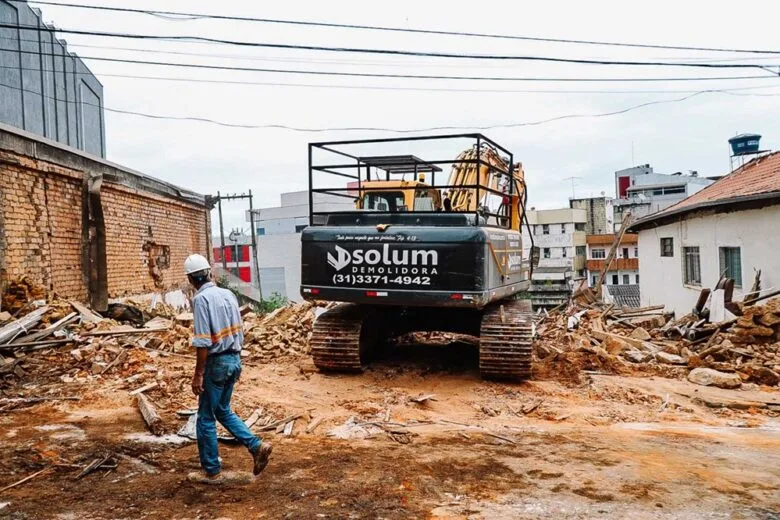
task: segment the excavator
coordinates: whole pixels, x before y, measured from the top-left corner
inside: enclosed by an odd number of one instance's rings
[[[390,338],[413,332],[435,331],[465,334],[479,337],[479,367],[482,378],[519,381],[531,377],[534,322],[529,300],[522,297],[530,287],[532,271],[538,260],[538,249],[531,243],[524,254],[521,225],[528,225],[525,213],[527,194],[523,166],[513,162],[513,154],[482,134],[460,134],[456,135],[309,143],[309,195],[310,225],[302,231],[301,296],[308,300],[340,302],[315,320],[310,345],[314,363],[320,371],[361,372],[378,348]],[[367,154],[362,151],[384,146],[406,151],[429,147],[432,153],[466,140],[469,145],[453,159],[425,160],[413,154]],[[329,210],[324,201],[340,197],[354,201],[354,209]],[[436,173],[441,179],[444,167],[451,169],[446,185],[436,185]]]

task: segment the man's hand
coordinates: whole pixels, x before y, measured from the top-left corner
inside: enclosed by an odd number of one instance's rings
[[[191,386],[192,391],[195,396],[199,396],[203,390],[203,374],[196,372],[193,376]]]

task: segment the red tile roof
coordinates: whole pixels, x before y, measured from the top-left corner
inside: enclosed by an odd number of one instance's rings
[[[746,197],[776,193],[780,196],[780,150],[772,153],[755,158],[741,167],[689,197],[670,207],[639,220],[636,224],[640,224],[668,216],[685,213],[703,206],[709,207],[736,202]]]

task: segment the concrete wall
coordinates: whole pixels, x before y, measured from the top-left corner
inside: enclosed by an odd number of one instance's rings
[[[749,290],[754,278],[754,269],[762,269],[761,281],[764,288],[780,287],[780,235],[777,231],[777,226],[780,221],[780,205],[759,209],[693,216],[678,222],[639,232],[639,246],[641,254],[640,281],[642,306],[664,304],[681,316],[691,311],[702,288],[713,288],[720,277],[719,247],[741,247],[741,256],[743,287],[735,289],[734,299],[740,299]],[[682,248],[686,246],[696,246],[700,247],[701,286],[683,285]],[[660,238],[671,237],[674,241],[674,257],[660,257]]]
[[[285,286],[286,294],[282,294],[292,301],[301,301],[300,291],[301,275],[301,234],[288,234],[264,236],[258,237],[258,262],[261,269],[284,267]],[[268,296],[264,291],[264,296]]]
[[[608,234],[613,232],[614,226],[614,202],[612,198],[608,197],[592,197],[594,198],[576,199],[570,199],[570,207],[574,209],[580,209],[585,210],[587,219],[585,229],[586,234]]]
[[[85,178],[102,179],[100,198],[106,235],[105,250],[96,253],[106,259],[108,298],[163,291],[186,283],[182,263],[190,253],[209,255],[210,220],[204,197],[42,138],[0,125],[0,284],[26,276],[39,285],[63,298],[88,299],[88,286],[83,248],[89,244],[84,237],[83,202],[85,198]]]
[[[43,24],[38,11],[32,9],[25,3],[0,0],[0,23],[36,27],[36,29],[24,29],[0,28],[0,122],[43,136],[101,157],[105,157],[105,142],[103,100],[103,86],[77,56],[68,52],[63,41],[58,40]]]

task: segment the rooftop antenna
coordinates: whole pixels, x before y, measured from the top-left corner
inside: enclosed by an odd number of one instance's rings
[[[563,179],[561,180],[571,180],[572,188],[572,197],[570,198],[574,199],[575,197],[575,189],[574,187],[575,183],[575,179],[581,179],[582,177],[575,176],[571,176]]]

